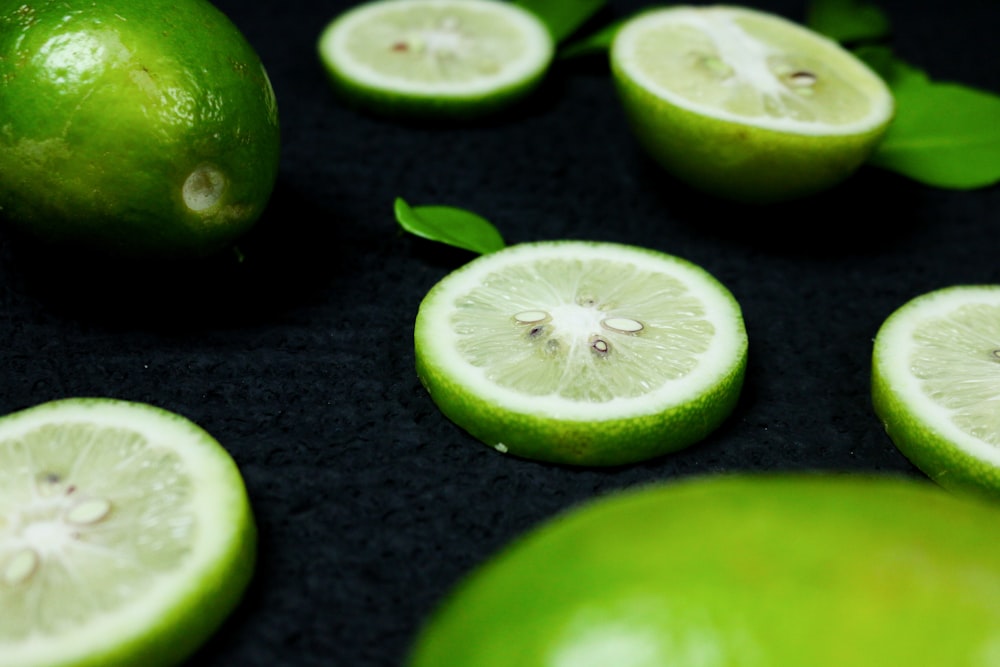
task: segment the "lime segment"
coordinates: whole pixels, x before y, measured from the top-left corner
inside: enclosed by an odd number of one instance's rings
[[[637,461],[684,447],[704,437],[727,417],[738,397],[746,364],[747,338],[739,306],[725,287],[699,267],[674,256],[620,244],[570,241],[522,244],[480,257],[441,280],[422,301],[414,327],[418,374],[444,413],[474,436],[504,452],[535,459],[587,465],[609,465]]]
[[[872,387],[874,408],[892,441],[915,465],[946,488],[984,494],[1000,499],[1000,285],[974,285],[942,288],[914,298],[891,314],[879,329],[873,346]]]
[[[5,667],[175,665],[193,652],[220,624],[237,603],[252,576],[255,553],[255,526],[241,474],[227,452],[203,430],[180,416],[147,405],[107,399],[63,399],[0,418],[0,606],[5,621],[0,625],[0,651]]]
[[[324,30],[319,41],[319,53],[334,86],[348,100],[370,110],[391,114],[419,116],[476,116],[503,108],[530,92],[544,76],[554,54],[554,42],[541,20],[515,4],[498,0],[377,0],[359,5],[334,19]]]

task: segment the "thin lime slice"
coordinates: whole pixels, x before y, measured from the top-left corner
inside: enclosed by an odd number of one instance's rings
[[[640,488],[590,501],[548,521],[517,540],[473,572],[443,599],[417,636],[406,667],[886,667],[890,665],[995,665],[1000,647],[1000,543],[995,537],[1000,511],[995,504],[949,494],[928,482],[910,479],[812,474],[761,475],[719,475]]]
[[[918,468],[946,488],[984,494],[1000,500],[1000,284],[947,287],[917,296],[890,315],[879,329],[873,346],[872,371],[873,406],[892,441]]]
[[[333,84],[345,99],[370,110],[394,116],[437,117],[477,117],[506,107],[531,92],[543,78],[554,55],[554,40],[543,22],[532,13],[512,3],[499,0],[375,0],[360,5],[340,15],[327,26],[319,39],[319,54]]]
[[[626,21],[615,36],[610,53],[613,74],[626,115],[640,142],[666,169],[683,181],[719,196],[753,202],[769,202],[804,196],[831,187],[844,179],[866,160],[890,123],[895,106],[887,85],[863,62],[831,40],[782,17],[750,9],[725,5],[702,7],[678,6],[645,11]]]
[[[242,478],[232,458],[210,435],[183,417],[148,405],[100,398],[58,400],[0,418],[0,620],[0,661],[5,667],[120,666],[150,667],[179,664],[215,631],[239,601],[253,574],[256,531]]]
[[[536,460],[583,465],[615,465],[643,460],[694,444],[720,425],[735,407],[742,384],[749,346],[740,308],[731,293],[704,269],[678,257],[628,245],[580,241],[555,241],[515,245],[478,258],[442,279],[422,300],[415,323],[416,372],[443,413],[475,437],[502,452]]]

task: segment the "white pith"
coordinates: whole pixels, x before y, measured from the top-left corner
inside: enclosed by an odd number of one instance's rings
[[[83,404],[60,402],[59,406],[45,405],[3,419],[0,423],[0,443],[16,440],[46,424],[76,422],[111,428],[127,428],[142,434],[152,447],[167,449],[177,455],[191,480],[192,494],[189,505],[195,520],[194,538],[187,553],[174,568],[151,573],[138,596],[118,607],[89,617],[79,626],[62,628],[54,635],[35,633],[25,640],[12,643],[0,641],[0,654],[4,667],[39,667],[96,656],[141,636],[148,630],[175,616],[197,588],[218,583],[205,581],[206,571],[232,548],[234,536],[242,532],[233,510],[244,502],[242,486],[234,476],[233,465],[201,431],[184,421],[153,414],[125,403]],[[39,552],[41,569],[49,558],[72,559],[76,549],[66,526],[54,521],[27,526],[16,524],[18,507],[11,507],[12,498],[0,487],[0,562],[27,546]],[[69,515],[68,520],[100,521],[120,508],[91,505]],[[32,578],[28,577],[15,585],[31,587]],[[0,600],[4,597],[5,582],[0,582]]]
[[[691,7],[677,6],[649,12],[628,22],[618,31],[612,46],[612,59],[635,84],[674,105],[705,116],[761,128],[807,135],[851,135],[867,132],[885,123],[892,116],[893,100],[888,89],[878,76],[832,40],[777,16],[769,17],[789,33],[809,37],[829,60],[835,60],[849,81],[863,82],[869,92],[870,109],[868,115],[852,123],[835,124],[800,120],[787,116],[749,116],[737,114],[715,106],[696,103],[663,85],[647,72],[643,59],[636,54],[639,37],[665,26],[685,25],[696,29],[711,41],[725,64],[733,70],[734,80],[750,84],[761,97],[778,101],[788,90],[767,67],[764,61],[774,48],[744,31],[735,19],[745,15],[768,16],[754,10],[729,6]]]
[[[932,399],[924,390],[923,382],[913,374],[911,361],[915,347],[913,333],[924,322],[948,317],[958,308],[971,304],[983,304],[1000,308],[1000,286],[972,286],[944,289],[918,297],[894,313],[881,328],[876,339],[874,361],[882,371],[886,383],[908,410],[908,416],[973,457],[995,467],[1000,467],[1000,448],[967,432],[954,422],[954,411]],[[995,396],[1000,400],[1000,362],[985,367],[989,370],[996,369],[995,380],[988,376],[976,379],[995,384]],[[1000,348],[1000,338],[992,343],[996,348]],[[995,328],[1000,333],[1000,321]],[[1000,414],[996,422],[1000,426]],[[943,365],[945,371],[951,369]]]
[[[378,0],[356,6],[329,26],[320,37],[320,50],[326,61],[348,78],[363,85],[391,92],[425,95],[458,96],[477,96],[525,82],[540,74],[550,62],[554,48],[552,39],[546,28],[536,17],[512,3],[494,0]],[[349,37],[358,25],[394,13],[398,7],[419,5],[437,9],[459,8],[463,11],[476,11],[492,20],[515,28],[522,37],[525,48],[515,59],[500,64],[494,73],[463,82],[440,81],[435,83],[402,77],[387,76],[355,58],[346,45]],[[464,44],[452,35],[441,33],[426,34],[427,45],[434,48],[450,50],[459,58],[463,47],[473,48],[475,44]]]
[[[442,375],[453,378],[474,400],[522,414],[537,414],[556,419],[590,421],[662,413],[671,407],[692,401],[730,376],[745,352],[746,340],[739,309],[728,293],[699,269],[681,260],[620,245],[567,242],[563,243],[513,246],[499,253],[482,257],[450,275],[437,286],[433,295],[422,307],[426,329],[418,333],[422,353]],[[715,327],[708,349],[698,356],[697,366],[681,379],[666,382],[642,395],[630,398],[619,397],[600,402],[570,400],[553,394],[529,395],[498,385],[487,377],[486,369],[474,366],[458,353],[459,336],[448,323],[455,304],[471,288],[479,285],[490,273],[501,271],[506,266],[555,257],[568,257],[585,262],[590,259],[610,260],[633,265],[644,271],[662,272],[684,283],[690,295],[696,298],[705,309],[705,317]],[[563,327],[576,331],[581,341],[593,331],[600,332],[609,325],[596,313],[571,303],[546,310]],[[631,320],[610,323],[621,326],[620,335],[628,335]]]

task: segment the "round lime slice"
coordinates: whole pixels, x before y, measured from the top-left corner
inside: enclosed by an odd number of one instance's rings
[[[732,294],[705,270],[685,260],[656,251],[619,244],[581,241],[551,241],[516,245],[476,259],[447,276],[429,291],[419,307],[414,332],[417,373],[444,414],[477,438],[500,451],[531,459],[582,465],[616,465],[648,459],[696,443],[721,424],[737,403],[745,371],[748,341],[740,309]]]
[[[326,27],[319,40],[319,54],[335,89],[348,101],[366,109],[392,116],[470,118],[501,110],[525,96],[541,82],[554,56],[554,40],[540,18],[515,4],[499,0],[376,0],[359,5],[339,16]]]
[[[791,475],[720,475],[634,489],[587,502],[535,528],[476,569],[444,597],[417,636],[406,667],[802,667],[885,667],[889,665],[993,665],[1000,652],[1000,542],[994,538],[1000,512],[996,504],[958,497],[924,481],[882,477]]]
[[[256,543],[254,521],[241,475],[227,452],[207,433],[183,417],[148,405],[100,398],[53,401],[0,418],[0,662],[6,667],[150,667],[179,664],[215,631],[239,601],[253,574]]]
[[[648,10],[628,19],[616,33],[610,53],[611,68],[627,119],[643,147],[676,178],[723,198],[762,203],[802,197],[831,187],[849,176],[866,160],[883,135],[894,113],[893,98],[885,83],[859,59],[828,38],[778,16],[746,8],[725,5],[701,7],[678,6]]]
[[[1000,500],[1000,285],[952,286],[917,296],[890,315],[880,328],[874,341],[872,364],[872,395],[875,412],[884,424],[889,438],[917,467],[946,488],[984,494]]]

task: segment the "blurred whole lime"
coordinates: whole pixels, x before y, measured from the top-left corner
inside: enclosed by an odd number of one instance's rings
[[[946,492],[927,482],[902,478],[809,473],[714,475],[626,491],[587,502],[530,530],[471,573],[443,600],[417,638],[406,667],[883,667],[902,665],[968,667],[1000,664],[1000,542],[996,538],[1000,506]]]
[[[206,0],[36,0],[0,0],[0,218],[41,240],[133,257],[194,257],[214,253],[247,231],[259,218],[271,194],[277,172],[280,146],[278,111],[273,89],[257,53],[230,20]]]

